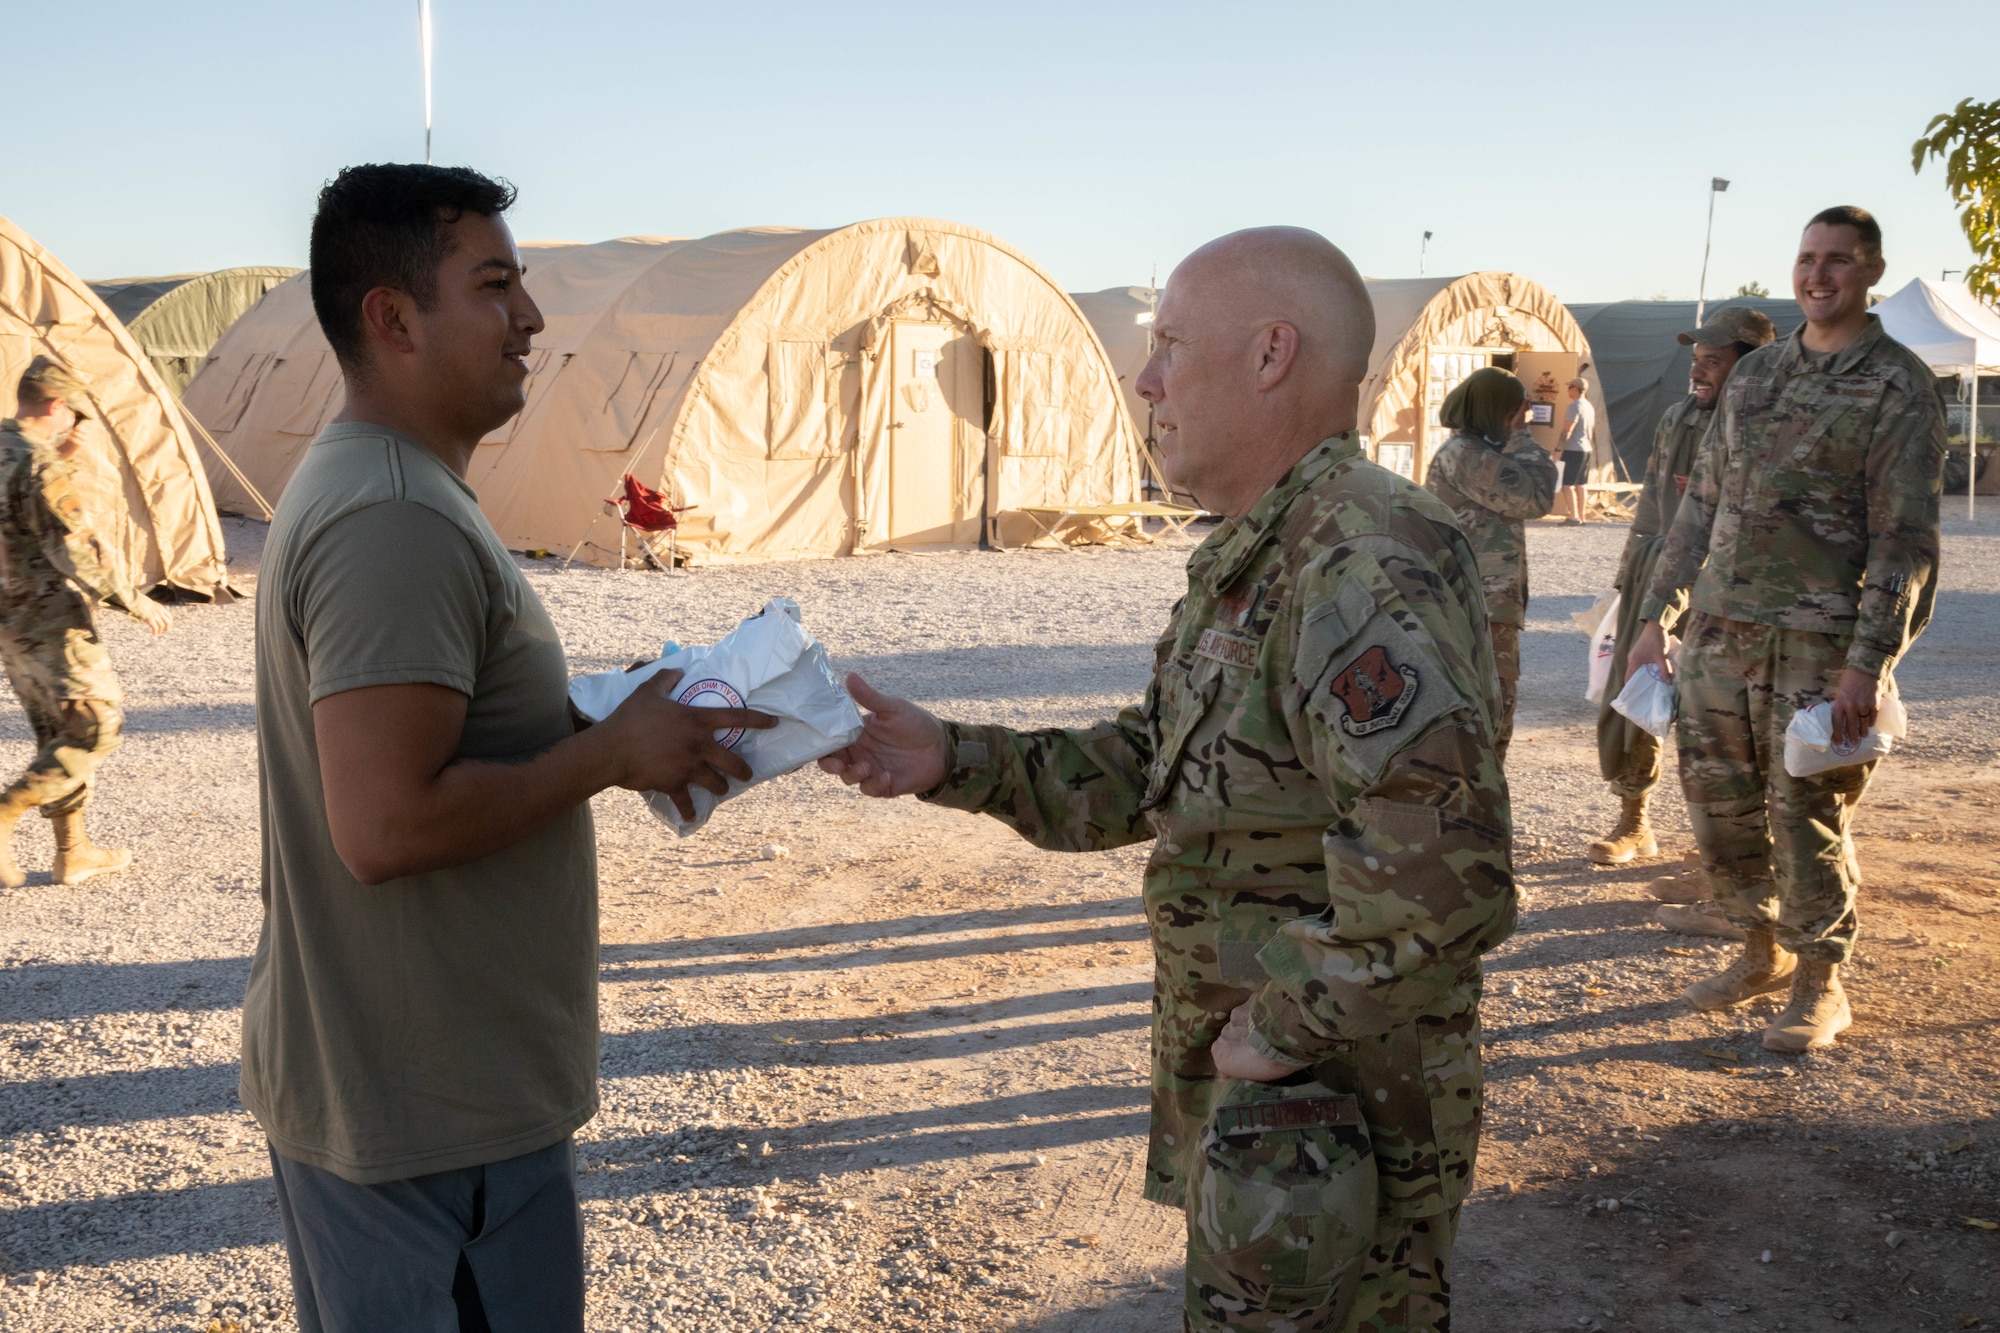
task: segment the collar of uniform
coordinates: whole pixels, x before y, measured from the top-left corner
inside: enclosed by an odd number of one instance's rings
[[[1189,580],[1220,590],[1230,585],[1276,529],[1294,499],[1337,464],[1359,454],[1359,440],[1352,431],[1323,441],[1308,453],[1241,518],[1224,522],[1197,550],[1188,565]]]
[[[32,428],[27,423],[15,418],[0,419],[0,432],[11,432],[21,437],[24,441],[37,448],[48,448],[53,441],[50,435]]]
[[[1830,353],[1815,353],[1804,347],[1803,338],[1806,326],[1802,323],[1788,338],[1781,366],[1788,373],[1820,373],[1832,375],[1846,374],[1863,360],[1884,335],[1880,318],[1871,313],[1866,315],[1866,325],[1862,332],[1844,347]]]

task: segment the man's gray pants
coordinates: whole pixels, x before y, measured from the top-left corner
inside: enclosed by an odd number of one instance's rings
[[[576,1189],[573,1142],[568,1138],[545,1149],[495,1163],[373,1185],[357,1185],[323,1169],[271,1153],[301,1333],[580,1333],[584,1327],[583,1229]]]

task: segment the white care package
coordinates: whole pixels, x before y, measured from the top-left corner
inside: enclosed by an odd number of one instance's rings
[[[1673,684],[1662,679],[1658,667],[1649,663],[1633,673],[1612,703],[1612,708],[1641,728],[1658,738],[1664,738],[1673,725],[1676,711],[1676,690]]]
[[[1884,680],[1875,723],[1860,740],[1836,746],[1832,737],[1832,705],[1829,700],[1795,712],[1785,732],[1784,760],[1787,773],[1794,777],[1803,777],[1880,758],[1890,753],[1894,741],[1907,736],[1907,715],[1891,675]]]
[[[748,787],[788,773],[850,744],[862,734],[861,712],[832,672],[824,646],[804,629],[797,604],[787,598],[775,598],[712,646],[680,647],[669,641],[662,657],[630,670],[586,674],[571,680],[569,698],[578,712],[594,722],[604,719],[645,681],[664,671],[679,670],[684,673],[672,696],[680,703],[698,707],[747,707],[779,718],[775,728],[717,732],[717,739],[745,760],[753,772],[748,783],[731,778],[725,796],[691,786],[696,818],[687,821],[664,792],[645,792],[644,799],[655,814],[684,837],[700,829],[720,802]]]

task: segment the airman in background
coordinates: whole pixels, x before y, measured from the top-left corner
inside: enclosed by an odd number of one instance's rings
[[[1451,509],[1478,557],[1502,698],[1495,738],[1496,755],[1503,764],[1511,740],[1521,667],[1519,645],[1529,598],[1525,522],[1548,514],[1557,495],[1558,465],[1525,429],[1528,408],[1526,387],[1509,371],[1487,366],[1476,371],[1447,394],[1439,412],[1442,424],[1455,431],[1429,463],[1423,485]]]
[[[1194,1333],[1400,1333],[1449,1328],[1449,1260],[1460,1205],[1470,1187],[1481,1115],[1480,956],[1514,929],[1508,793],[1492,740],[1500,711],[1477,558],[1447,509],[1433,497],[1364,457],[1354,428],[1374,319],[1367,292],[1347,258],[1315,232],[1271,227],[1227,236],[1190,255],[1167,283],[1139,392],[1154,405],[1168,481],[1226,519],[1189,559],[1187,594],[1168,619],[1143,701],[1097,726],[1030,732],[940,719],[849,678],[870,716],[860,741],[820,763],[872,796],[920,795],[936,804],[992,815],[1041,847],[1083,852],[1153,840],[1143,893],[1155,950],[1152,1123],[1146,1198],[1185,1211],[1188,1233],[1184,1326]]]
[[[10,850],[15,824],[37,807],[52,823],[56,846],[53,879],[68,885],[129,865],[129,851],[94,847],[84,832],[83,813],[97,764],[120,743],[122,690],[94,626],[92,603],[114,603],[159,634],[172,624],[167,610],[131,588],[95,536],[79,495],[73,464],[76,424],[92,412],[87,388],[72,372],[43,356],[32,363],[19,381],[17,415],[0,423],[0,660],[31,724],[39,747],[26,772],[0,795],[0,884],[15,888],[26,881]]]
[[[1874,761],[1794,778],[1783,763],[1785,732],[1796,712],[1827,701],[1835,750],[1856,746],[1873,726],[1894,665],[1929,621],[1935,599],[1945,423],[1931,370],[1866,311],[1868,289],[1884,275],[1880,227],[1865,210],[1840,206],[1815,215],[1804,231],[1794,269],[1794,292],[1807,320],[1793,335],[1743,356],[1730,376],[1639,613],[1643,627],[1629,655],[1628,673],[1652,664],[1678,685],[1677,741],[1682,784],[1705,871],[1728,918],[1747,933],[1743,955],[1724,972],[1686,988],[1691,1005],[1713,1011],[1789,986],[1790,1003],[1764,1033],[1766,1048],[1793,1052],[1830,1044],[1852,1021],[1838,973],[1855,946],[1859,868],[1848,833]],[[1665,632],[1679,623],[1689,608],[1678,667],[1666,662]]]
[[[1614,586],[1621,592],[1609,678],[1624,681],[1627,655],[1638,635],[1640,603],[1650,584],[1691,475],[1695,456],[1713,418],[1719,393],[1740,357],[1774,340],[1775,330],[1767,315],[1745,307],[1726,307],[1713,313],[1699,328],[1676,335],[1682,345],[1692,347],[1689,395],[1668,407],[1659,423]],[[1597,731],[1600,771],[1622,803],[1619,821],[1608,835],[1591,843],[1587,853],[1594,863],[1614,865],[1657,854],[1657,842],[1648,818],[1649,800],[1660,778],[1660,740],[1610,707],[1615,691],[1609,689],[1599,707]],[[1698,869],[1654,880],[1650,890],[1668,904],[1658,912],[1662,923],[1685,932],[1741,939],[1743,933],[1722,915]]]

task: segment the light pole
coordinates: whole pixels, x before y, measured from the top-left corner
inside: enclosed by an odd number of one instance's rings
[[[1432,238],[1433,233],[1427,230],[1422,232],[1422,241],[1420,245],[1419,277],[1425,276],[1425,267],[1428,241]]]
[[[426,165],[432,164],[432,74],[433,30],[430,0],[419,0],[420,41],[423,67],[424,110]]]
[[[1714,211],[1716,195],[1727,190],[1730,183],[1726,178],[1712,178],[1708,207],[1708,218],[1704,244],[1704,251],[1698,295],[1696,326],[1701,326],[1705,313],[1705,283],[1711,248]]]

